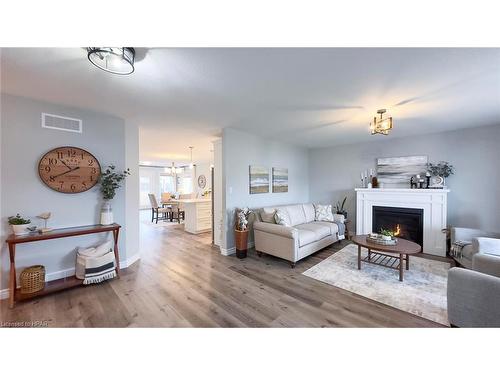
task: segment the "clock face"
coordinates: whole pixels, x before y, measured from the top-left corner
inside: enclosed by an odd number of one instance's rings
[[[47,186],[56,191],[64,193],[79,193],[90,189],[97,183],[101,173],[100,165],[97,159],[90,153],[80,148],[67,146],[56,148],[46,153],[40,160],[38,167],[40,177]]]
[[[206,177],[204,175],[200,175],[198,178],[198,184],[199,188],[204,189],[206,186]]]

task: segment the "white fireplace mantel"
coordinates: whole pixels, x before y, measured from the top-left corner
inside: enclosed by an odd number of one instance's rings
[[[393,188],[375,189],[359,188],[355,189],[357,198],[356,213],[356,232],[358,235],[372,233],[372,218],[373,206],[377,206],[407,208],[416,208],[423,209],[423,252],[429,254],[441,256],[446,256],[446,236],[441,229],[446,228],[447,220],[447,199],[448,189],[411,189]]]

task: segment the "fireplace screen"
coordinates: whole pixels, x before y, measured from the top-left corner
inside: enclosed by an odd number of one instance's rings
[[[392,230],[395,234],[395,236],[415,242],[422,246],[423,246],[423,209],[405,208],[391,207],[373,206],[372,219],[372,231],[379,234],[382,229]]]

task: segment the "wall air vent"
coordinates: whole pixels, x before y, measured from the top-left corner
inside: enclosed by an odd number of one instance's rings
[[[78,133],[82,133],[82,120],[78,119],[45,113],[42,113],[42,127],[45,128],[64,131],[74,132]]]

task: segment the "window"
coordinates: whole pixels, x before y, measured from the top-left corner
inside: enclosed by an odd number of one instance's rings
[[[160,174],[159,180],[160,184],[160,193],[175,193],[175,188],[174,177],[170,175],[164,174]]]
[[[179,176],[179,192],[182,194],[191,194],[193,189],[192,188],[192,180],[191,176]]]

